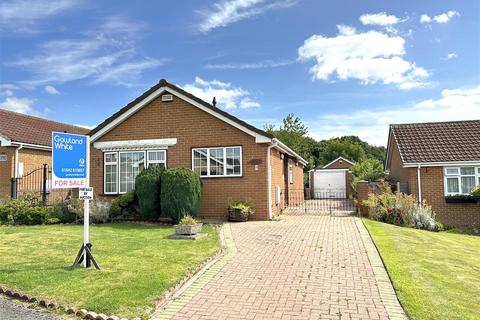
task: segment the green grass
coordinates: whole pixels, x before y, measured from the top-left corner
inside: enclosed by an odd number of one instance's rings
[[[78,268],[73,271],[68,271],[81,245],[83,234],[83,225],[61,225],[14,227],[0,226],[0,285],[19,290],[29,294],[56,301],[63,304],[102,313],[130,317],[140,315],[146,316],[145,310],[153,305],[154,301],[159,298],[162,293],[173,285],[203,261],[219,249],[218,237],[215,228],[211,226],[205,226],[203,231],[209,233],[208,237],[196,241],[186,240],[172,240],[163,238],[174,232],[172,227],[147,226],[136,224],[107,224],[91,226],[91,240],[93,253],[102,270]]]
[[[480,237],[442,232],[438,233],[400,227],[365,219],[364,221],[376,244],[386,265],[399,299],[406,311],[412,319],[444,319],[455,320],[480,319]]]

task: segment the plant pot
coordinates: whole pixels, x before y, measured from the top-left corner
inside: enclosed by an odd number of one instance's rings
[[[200,233],[201,230],[203,225],[202,223],[196,223],[198,224],[190,225],[174,225],[175,234],[180,235],[195,235],[199,233]]]
[[[478,203],[479,199],[477,199],[471,196],[447,196],[446,198],[445,196],[446,203]]]
[[[246,213],[241,210],[242,209],[233,208],[229,208],[228,211],[229,217],[228,215],[228,220],[234,222],[244,222],[248,221],[248,216],[249,218],[250,213]]]

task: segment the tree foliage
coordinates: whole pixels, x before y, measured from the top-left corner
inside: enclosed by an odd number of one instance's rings
[[[327,164],[341,156],[355,162],[361,162],[367,159],[376,159],[381,163],[385,161],[386,149],[382,147],[373,146],[362,140],[356,136],[346,136],[318,141],[309,136],[307,126],[302,122],[300,118],[291,113],[283,119],[282,124],[278,127],[271,125],[265,126],[265,130],[273,135],[287,145],[301,156],[308,161],[308,165],[304,169],[307,171],[313,168],[318,168]]]

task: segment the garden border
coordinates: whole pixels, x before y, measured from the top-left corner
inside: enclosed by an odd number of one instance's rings
[[[355,222],[363,243],[374,274],[381,299],[384,305],[390,320],[408,320],[409,318],[405,312],[400,302],[393,286],[391,278],[378,249],[368,229],[361,218],[355,217]]]
[[[227,248],[224,237],[224,223],[219,226],[217,226],[220,244],[220,249],[201,263],[193,270],[191,271],[173,286],[161,295],[160,299],[154,303],[156,310],[169,303],[171,299],[185,290],[193,282],[220,259],[225,253]],[[76,316],[83,319],[92,320],[127,320],[127,318],[120,317],[113,315],[108,316],[101,313],[98,314],[94,312],[83,309],[78,310],[74,307],[64,306],[55,302],[44,299],[34,296],[26,294],[20,291],[0,286],[0,293],[9,298],[20,300],[26,303],[35,304],[45,309],[64,311],[67,314]],[[131,320],[140,320],[142,317],[135,317]]]

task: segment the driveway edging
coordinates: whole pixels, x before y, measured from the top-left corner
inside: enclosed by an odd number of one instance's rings
[[[372,267],[379,291],[380,297],[391,320],[407,320],[409,319],[401,305],[392,284],[390,277],[378,250],[368,230],[361,219],[355,216],[355,222],[365,248],[367,255]]]
[[[220,235],[221,243],[223,254],[219,255],[216,259],[213,259],[208,263],[185,283],[180,289],[175,292],[159,306],[157,306],[157,310],[151,315],[150,320],[166,320],[170,319],[181,309],[225,266],[225,264],[235,256],[237,252],[230,226],[230,224],[226,223],[222,225]]]

